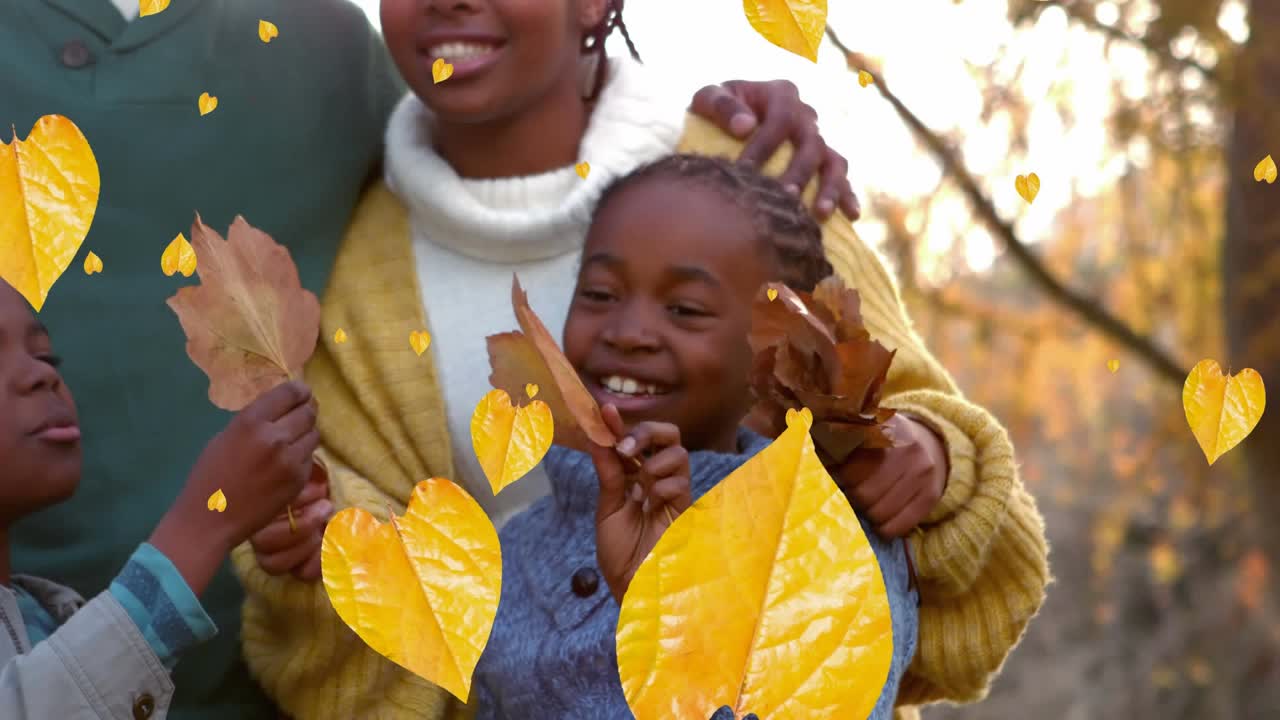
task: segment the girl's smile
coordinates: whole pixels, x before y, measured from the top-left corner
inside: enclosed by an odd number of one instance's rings
[[[500,62],[506,48],[506,40],[494,34],[456,31],[447,33],[433,32],[422,37],[419,42],[420,54],[424,57],[427,73],[438,58],[454,66],[453,74],[446,82],[459,83],[482,74]]]

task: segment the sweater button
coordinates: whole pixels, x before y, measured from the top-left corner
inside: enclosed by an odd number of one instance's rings
[[[575,595],[584,598],[588,597],[595,593],[598,588],[599,582],[598,575],[595,570],[589,567],[585,567],[580,569],[572,576],[571,587]]]
[[[92,63],[94,59],[90,51],[86,45],[82,40],[76,39],[68,42],[64,45],[61,51],[61,61],[64,66],[73,69],[78,69],[86,66]]]
[[[155,702],[153,697],[148,693],[144,693],[135,700],[133,707],[133,716],[135,720],[146,720],[152,717],[155,709]]]

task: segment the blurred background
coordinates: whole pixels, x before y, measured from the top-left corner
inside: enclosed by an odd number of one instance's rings
[[[926,712],[934,720],[998,718],[1169,720],[1280,719],[1280,434],[1280,408],[1272,409],[1246,441],[1210,467],[1187,426],[1181,403],[1182,382],[1195,362],[1212,357],[1233,372],[1251,366],[1280,394],[1280,187],[1254,181],[1253,168],[1266,154],[1280,155],[1280,0],[830,0],[829,34],[816,65],[770,45],[747,25],[740,0],[630,0],[624,16],[644,61],[688,91],[722,80],[790,78],[819,113],[825,136],[848,160],[865,215],[855,226],[895,270],[919,330],[970,397],[994,411],[1011,430],[1026,482],[1047,521],[1054,575],[1048,602],[983,704]],[[1042,179],[1040,194],[1030,206],[1015,192],[1014,177],[1033,172]],[[878,81],[864,89],[856,80],[863,68]],[[377,0],[360,0],[377,25]],[[615,36],[613,53],[627,51]]]

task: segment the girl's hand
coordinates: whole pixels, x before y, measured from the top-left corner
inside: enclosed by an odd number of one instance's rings
[[[887,449],[856,449],[837,471],[838,481],[855,510],[866,516],[881,537],[886,538],[904,537],[926,520],[943,496],[949,472],[947,452],[942,441],[924,424],[897,412],[887,423],[894,445]]]
[[[616,407],[607,404],[601,411],[605,421],[615,435],[622,438],[616,448],[593,446],[590,451],[599,479],[599,501],[596,519],[598,563],[614,597],[620,604],[635,573],[670,523],[692,503],[688,452],[680,445],[679,428],[669,423],[643,422],[626,432]]]
[[[726,132],[747,142],[739,161],[754,168],[760,168],[784,142],[790,141],[795,149],[790,164],[779,180],[799,194],[814,177],[819,178],[819,188],[814,200],[813,213],[819,221],[826,221],[838,206],[852,221],[860,218],[860,204],[848,181],[848,161],[827,145],[818,130],[816,111],[801,100],[797,87],[787,79],[761,82],[735,80],[702,88],[694,97],[691,108],[694,113],[714,122]]]
[[[291,503],[295,519],[296,531],[291,527],[287,514],[280,515],[268,525],[251,536],[250,541],[260,567],[270,575],[292,574],[296,578],[305,582],[313,582],[321,578],[321,549],[324,531],[334,512],[334,505],[329,499],[328,479],[323,467],[317,463],[313,465],[311,476],[301,492]]]

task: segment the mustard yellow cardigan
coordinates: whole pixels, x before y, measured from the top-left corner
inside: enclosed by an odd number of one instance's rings
[[[898,720],[919,717],[914,706],[940,701],[969,702],[983,698],[991,680],[1043,602],[1049,578],[1043,520],[1020,481],[1007,431],[987,411],[967,401],[912,328],[893,280],[875,254],[859,240],[847,218],[837,214],[823,228],[828,256],[838,274],[861,294],[863,316],[872,335],[897,352],[885,386],[884,403],[922,419],[945,439],[951,470],[945,496],[914,540],[922,598],[918,652],[899,694]],[[321,343],[305,375],[319,401],[324,456],[331,469],[331,491],[336,507],[360,506],[385,521],[388,503],[401,512],[415,483],[432,476],[455,477],[443,402],[430,352],[418,357],[406,342],[410,331],[428,327],[412,258],[407,211],[384,185],[371,189],[358,208],[340,252],[324,299]],[[442,720],[467,717],[468,711],[444,692],[371,651],[335,614],[321,585],[265,575],[247,545],[236,549],[232,560],[248,594],[243,616],[243,651],[256,678],[294,720],[351,720],[355,718]],[[691,114],[678,150],[736,157],[742,144]],[[765,170],[777,174],[786,166],[791,150],[783,147]],[[341,346],[332,341],[339,326],[351,339]]]

